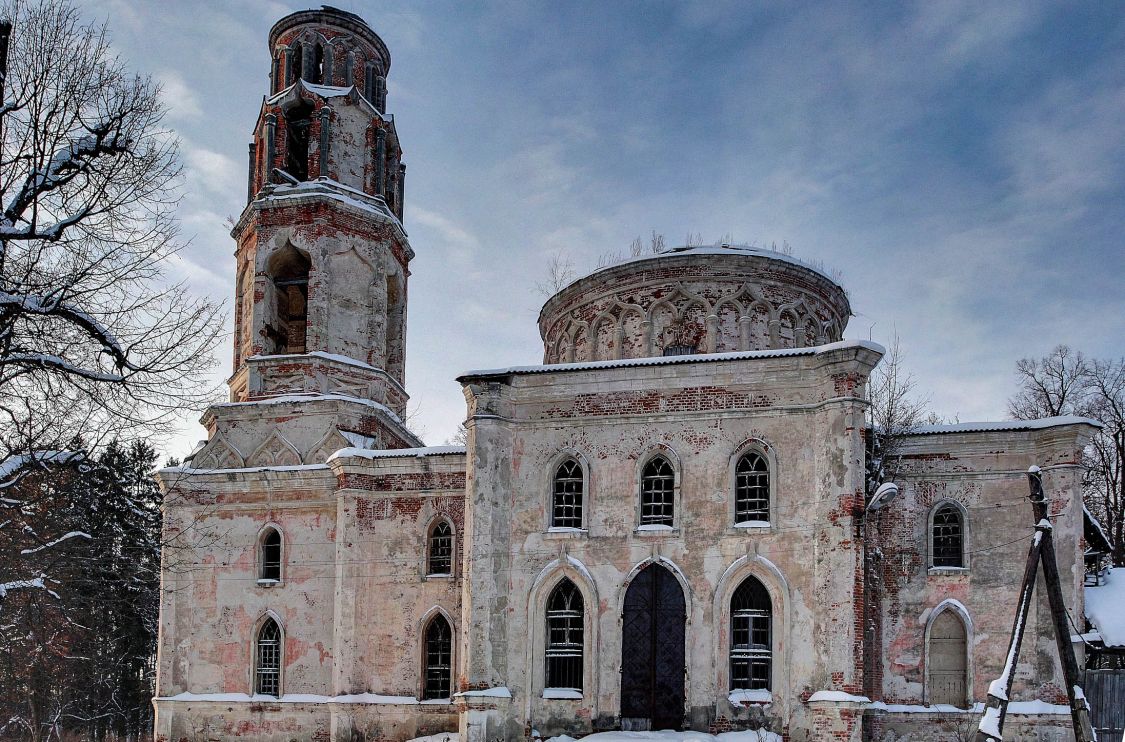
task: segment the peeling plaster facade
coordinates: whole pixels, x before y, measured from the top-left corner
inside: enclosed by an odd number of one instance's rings
[[[547,302],[539,319],[546,365],[472,372],[459,377],[467,402],[467,447],[427,448],[403,425],[407,287],[413,251],[401,221],[405,167],[385,93],[391,55],[374,31],[355,15],[327,8],[287,15],[271,30],[272,78],[250,149],[248,203],[233,232],[237,258],[235,352],[229,399],[203,416],[209,437],[184,466],[164,470],[166,551],[161,611],[156,739],[399,740],[455,729],[471,742],[647,725],[660,715],[680,727],[712,731],[767,727],[795,741],[956,739],[974,714],[935,707],[934,667],[965,694],[960,705],[982,700],[1003,662],[1030,529],[1024,472],[1034,463],[1043,468],[1068,604],[1081,613],[1082,529],[1077,462],[1089,426],[1069,419],[1003,429],[934,429],[906,439],[898,501],[873,515],[864,514],[865,385],[883,350],[870,342],[840,341],[852,309],[842,288],[818,270],[776,253],[739,247],[683,248],[611,265],[573,283]],[[664,656],[682,656],[682,694],[654,698],[651,718],[626,709],[625,677],[637,664],[631,589],[659,571],[684,608],[661,637]],[[733,595],[752,578],[769,604],[767,688],[745,703],[732,698]],[[1046,605],[1036,604],[1016,676],[1015,699],[1066,703]],[[578,672],[568,689],[548,688],[548,609],[554,591],[566,579],[581,598]],[[768,515],[740,522],[734,497],[739,461],[752,451],[768,469]],[[957,507],[965,533],[962,567],[933,567],[933,514],[946,503]],[[652,528],[641,505],[646,467],[656,456],[670,464],[670,522]],[[553,527],[555,472],[574,461],[583,506],[576,526]],[[1019,739],[1064,740],[1069,721],[1058,714],[1012,714],[1007,729]],[[259,693],[263,626],[277,626],[277,694]],[[439,664],[427,654],[429,631],[441,621],[452,633]],[[439,523],[450,535],[449,567],[435,570],[431,552]],[[949,646],[963,647],[958,678],[948,679]]]

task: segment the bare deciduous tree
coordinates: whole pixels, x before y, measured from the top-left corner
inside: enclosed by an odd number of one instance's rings
[[[1009,411],[1015,419],[1032,419],[1061,415],[1077,415],[1098,420],[1103,426],[1092,438],[1090,444],[1083,453],[1084,477],[1084,499],[1088,508],[1103,522],[1113,548],[1113,560],[1116,565],[1125,566],[1125,359],[1109,360],[1091,359],[1065,345],[1058,345],[1043,359],[1023,358],[1016,363],[1020,389],[1009,401]]]
[[[0,7],[0,15],[13,24],[0,125],[0,455],[67,446],[78,433],[89,443],[143,426],[148,434],[171,425],[177,412],[203,404],[213,392],[201,383],[221,327],[220,306],[190,296],[182,285],[171,285],[164,275],[166,264],[180,246],[175,216],[180,170],[177,141],[162,124],[164,108],[153,80],[129,73],[110,47],[105,26],[85,25],[70,0],[43,0],[39,2],[8,2]]]
[[[552,297],[577,277],[572,260],[561,250],[552,255],[547,265],[547,274],[543,280],[536,283],[536,292],[548,298]]]
[[[915,377],[906,368],[897,332],[886,355],[873,372],[868,382],[867,441],[867,485],[870,496],[881,483],[893,480],[897,471],[903,435],[923,424],[936,421],[929,409],[929,399],[918,395]]]

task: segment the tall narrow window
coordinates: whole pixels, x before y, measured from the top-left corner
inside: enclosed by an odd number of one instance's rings
[[[641,492],[641,510],[640,517],[641,525],[659,525],[672,526],[674,522],[674,471],[668,459],[662,456],[656,456],[647,463],[642,471]]]
[[[275,354],[306,352],[308,286],[311,267],[310,259],[289,245],[270,258],[266,268],[275,288],[275,317],[265,328],[267,334],[275,343]]]
[[[310,82],[318,84],[325,82],[323,74],[324,72],[324,49],[321,43],[316,43],[313,50],[313,65]]]
[[[265,533],[261,541],[260,580],[280,581],[281,575],[281,560],[282,548],[281,535],[276,529],[270,528]]]
[[[294,178],[300,181],[308,181],[309,169],[309,139],[313,108],[310,104],[303,102],[287,110],[284,115],[286,134],[286,163],[285,170]]]
[[[753,690],[769,690],[771,686],[772,654],[772,607],[768,592],[759,580],[750,575],[739,585],[731,599],[730,664],[730,689]]]
[[[736,466],[735,487],[735,523],[741,523],[769,521],[769,472],[766,458],[757,452],[750,452],[740,458]]]
[[[546,652],[545,687],[581,690],[583,686],[584,610],[582,595],[573,582],[565,578],[552,591],[547,601],[546,622]]]
[[[443,616],[437,614],[429,623],[425,632],[424,663],[423,674],[424,679],[423,700],[450,697],[452,661],[452,632],[449,624]]]
[[[932,528],[932,567],[964,567],[964,562],[963,548],[964,544],[964,530],[961,512],[957,507],[951,504],[944,504],[934,513]]]
[[[452,573],[453,551],[453,534],[449,523],[443,520],[433,526],[429,536],[427,573],[431,575],[448,575]]]
[[[296,43],[288,50],[287,57],[287,76],[286,87],[295,83],[302,75],[303,53],[303,49],[300,43]]]
[[[584,484],[582,468],[578,461],[569,459],[560,464],[555,473],[553,484],[552,513],[551,526],[558,528],[573,528],[578,529],[582,527]]]
[[[259,630],[256,643],[255,694],[278,696],[280,689],[281,645],[281,634],[278,625],[272,618],[268,618]]]

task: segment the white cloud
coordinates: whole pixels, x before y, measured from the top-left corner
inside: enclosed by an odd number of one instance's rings
[[[178,72],[166,69],[158,72],[155,76],[162,89],[163,99],[169,110],[171,120],[194,119],[200,117],[203,113],[198,96]]]

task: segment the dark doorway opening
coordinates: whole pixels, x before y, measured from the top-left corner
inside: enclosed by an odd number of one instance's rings
[[[650,564],[635,577],[626,592],[623,614],[621,712],[623,729],[631,730],[681,729],[684,721],[686,664],[685,659],[685,637],[686,615],[684,594],[674,575],[666,568],[658,564]]]

